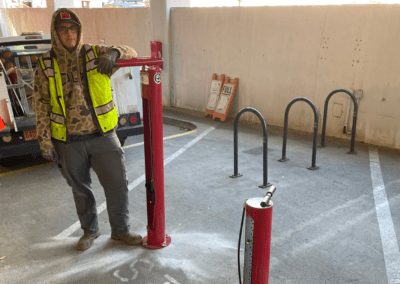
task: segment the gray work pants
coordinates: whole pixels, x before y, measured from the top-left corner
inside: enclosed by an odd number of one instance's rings
[[[128,182],[126,173],[124,152],[114,129],[103,136],[97,136],[81,141],[78,140],[67,143],[63,143],[58,141],[53,141],[58,157],[57,164],[68,184],[71,186],[78,216],[84,233],[92,234],[98,230],[98,221],[96,203],[91,187],[90,167],[92,167],[96,173],[104,190],[106,198],[106,202],[111,229],[113,234],[118,234],[129,232],[130,227],[129,222],[129,215]]]

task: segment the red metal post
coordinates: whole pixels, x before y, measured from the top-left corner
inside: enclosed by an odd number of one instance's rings
[[[138,66],[142,66],[141,79],[143,106],[144,142],[145,154],[146,188],[147,212],[148,219],[147,232],[148,235],[143,238],[143,246],[152,249],[158,249],[163,248],[169,245],[172,238],[165,234],[165,213],[164,190],[164,173],[163,142],[162,96],[161,71],[163,60],[161,56],[162,47],[160,42],[151,41],[151,57],[146,57],[117,61],[118,67]],[[147,70],[144,66],[148,66]]]
[[[162,43],[157,41],[152,41],[151,44],[151,57],[154,58],[162,58]]]
[[[160,66],[162,69],[163,64],[163,60],[164,59],[160,58],[141,57],[137,58],[136,58],[124,60],[117,60],[117,64],[119,65],[115,67],[121,67],[140,66]]]
[[[271,201],[268,206],[264,208],[260,206],[262,198],[254,198],[246,200],[246,223],[245,246],[245,260],[243,278],[243,284],[268,284],[269,278],[269,273],[271,242],[272,220],[273,206]]]
[[[143,107],[144,136],[145,150],[147,201],[148,227],[147,228],[148,235],[143,240],[143,246],[153,249],[159,249],[167,246],[171,243],[171,238],[165,234],[165,215],[164,192],[164,175],[163,140],[162,100],[161,69],[157,66],[151,66],[145,71],[141,71]]]

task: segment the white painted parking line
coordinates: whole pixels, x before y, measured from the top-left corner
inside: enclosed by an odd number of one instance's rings
[[[381,171],[378,150],[375,148],[369,148],[370,166],[373,190],[374,197],[377,216],[380,232],[386,269],[388,284],[400,283],[400,255],[398,243],[391,215]]]
[[[346,209],[352,207],[357,204],[359,204],[365,200],[371,195],[365,194],[357,198],[350,200],[331,209],[305,222],[298,225],[294,228],[288,230],[284,232],[279,236],[272,239],[272,244],[280,247],[291,240],[294,234],[299,232],[305,229],[305,227],[314,226],[318,226],[319,223],[325,219],[334,217],[336,215],[340,215]],[[320,241],[322,236],[329,238],[330,234],[325,234],[319,237],[316,241]],[[338,231],[336,230],[333,232],[335,233]],[[354,219],[357,220],[358,218]]]
[[[205,131],[194,139],[181,148],[171,156],[164,160],[164,166],[176,158],[203,138],[209,133],[216,128],[210,127]],[[53,238],[54,239],[63,239],[68,237],[80,228],[80,222],[78,221],[72,225],[58,235]],[[145,180],[145,174],[144,174],[138,178],[130,184],[128,186],[129,191],[130,191]],[[106,209],[106,202],[103,202],[102,204],[97,207],[97,213],[99,214]]]
[[[165,274],[164,277],[168,279],[170,281],[172,281],[170,282],[174,284],[178,284],[180,283],[173,278],[167,274]]]

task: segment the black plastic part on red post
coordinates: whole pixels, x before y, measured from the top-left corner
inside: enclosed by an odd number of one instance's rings
[[[151,197],[152,203],[155,204],[155,193],[154,184],[154,180],[150,181],[152,182],[147,182],[145,185],[147,191],[150,193]]]

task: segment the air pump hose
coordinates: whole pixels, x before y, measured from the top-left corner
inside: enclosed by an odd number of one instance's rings
[[[238,271],[239,279],[239,283],[242,284],[241,280],[240,265],[240,250],[241,240],[242,230],[243,226],[244,218],[246,207],[244,206],[243,210],[241,223],[239,235],[238,248]]]

